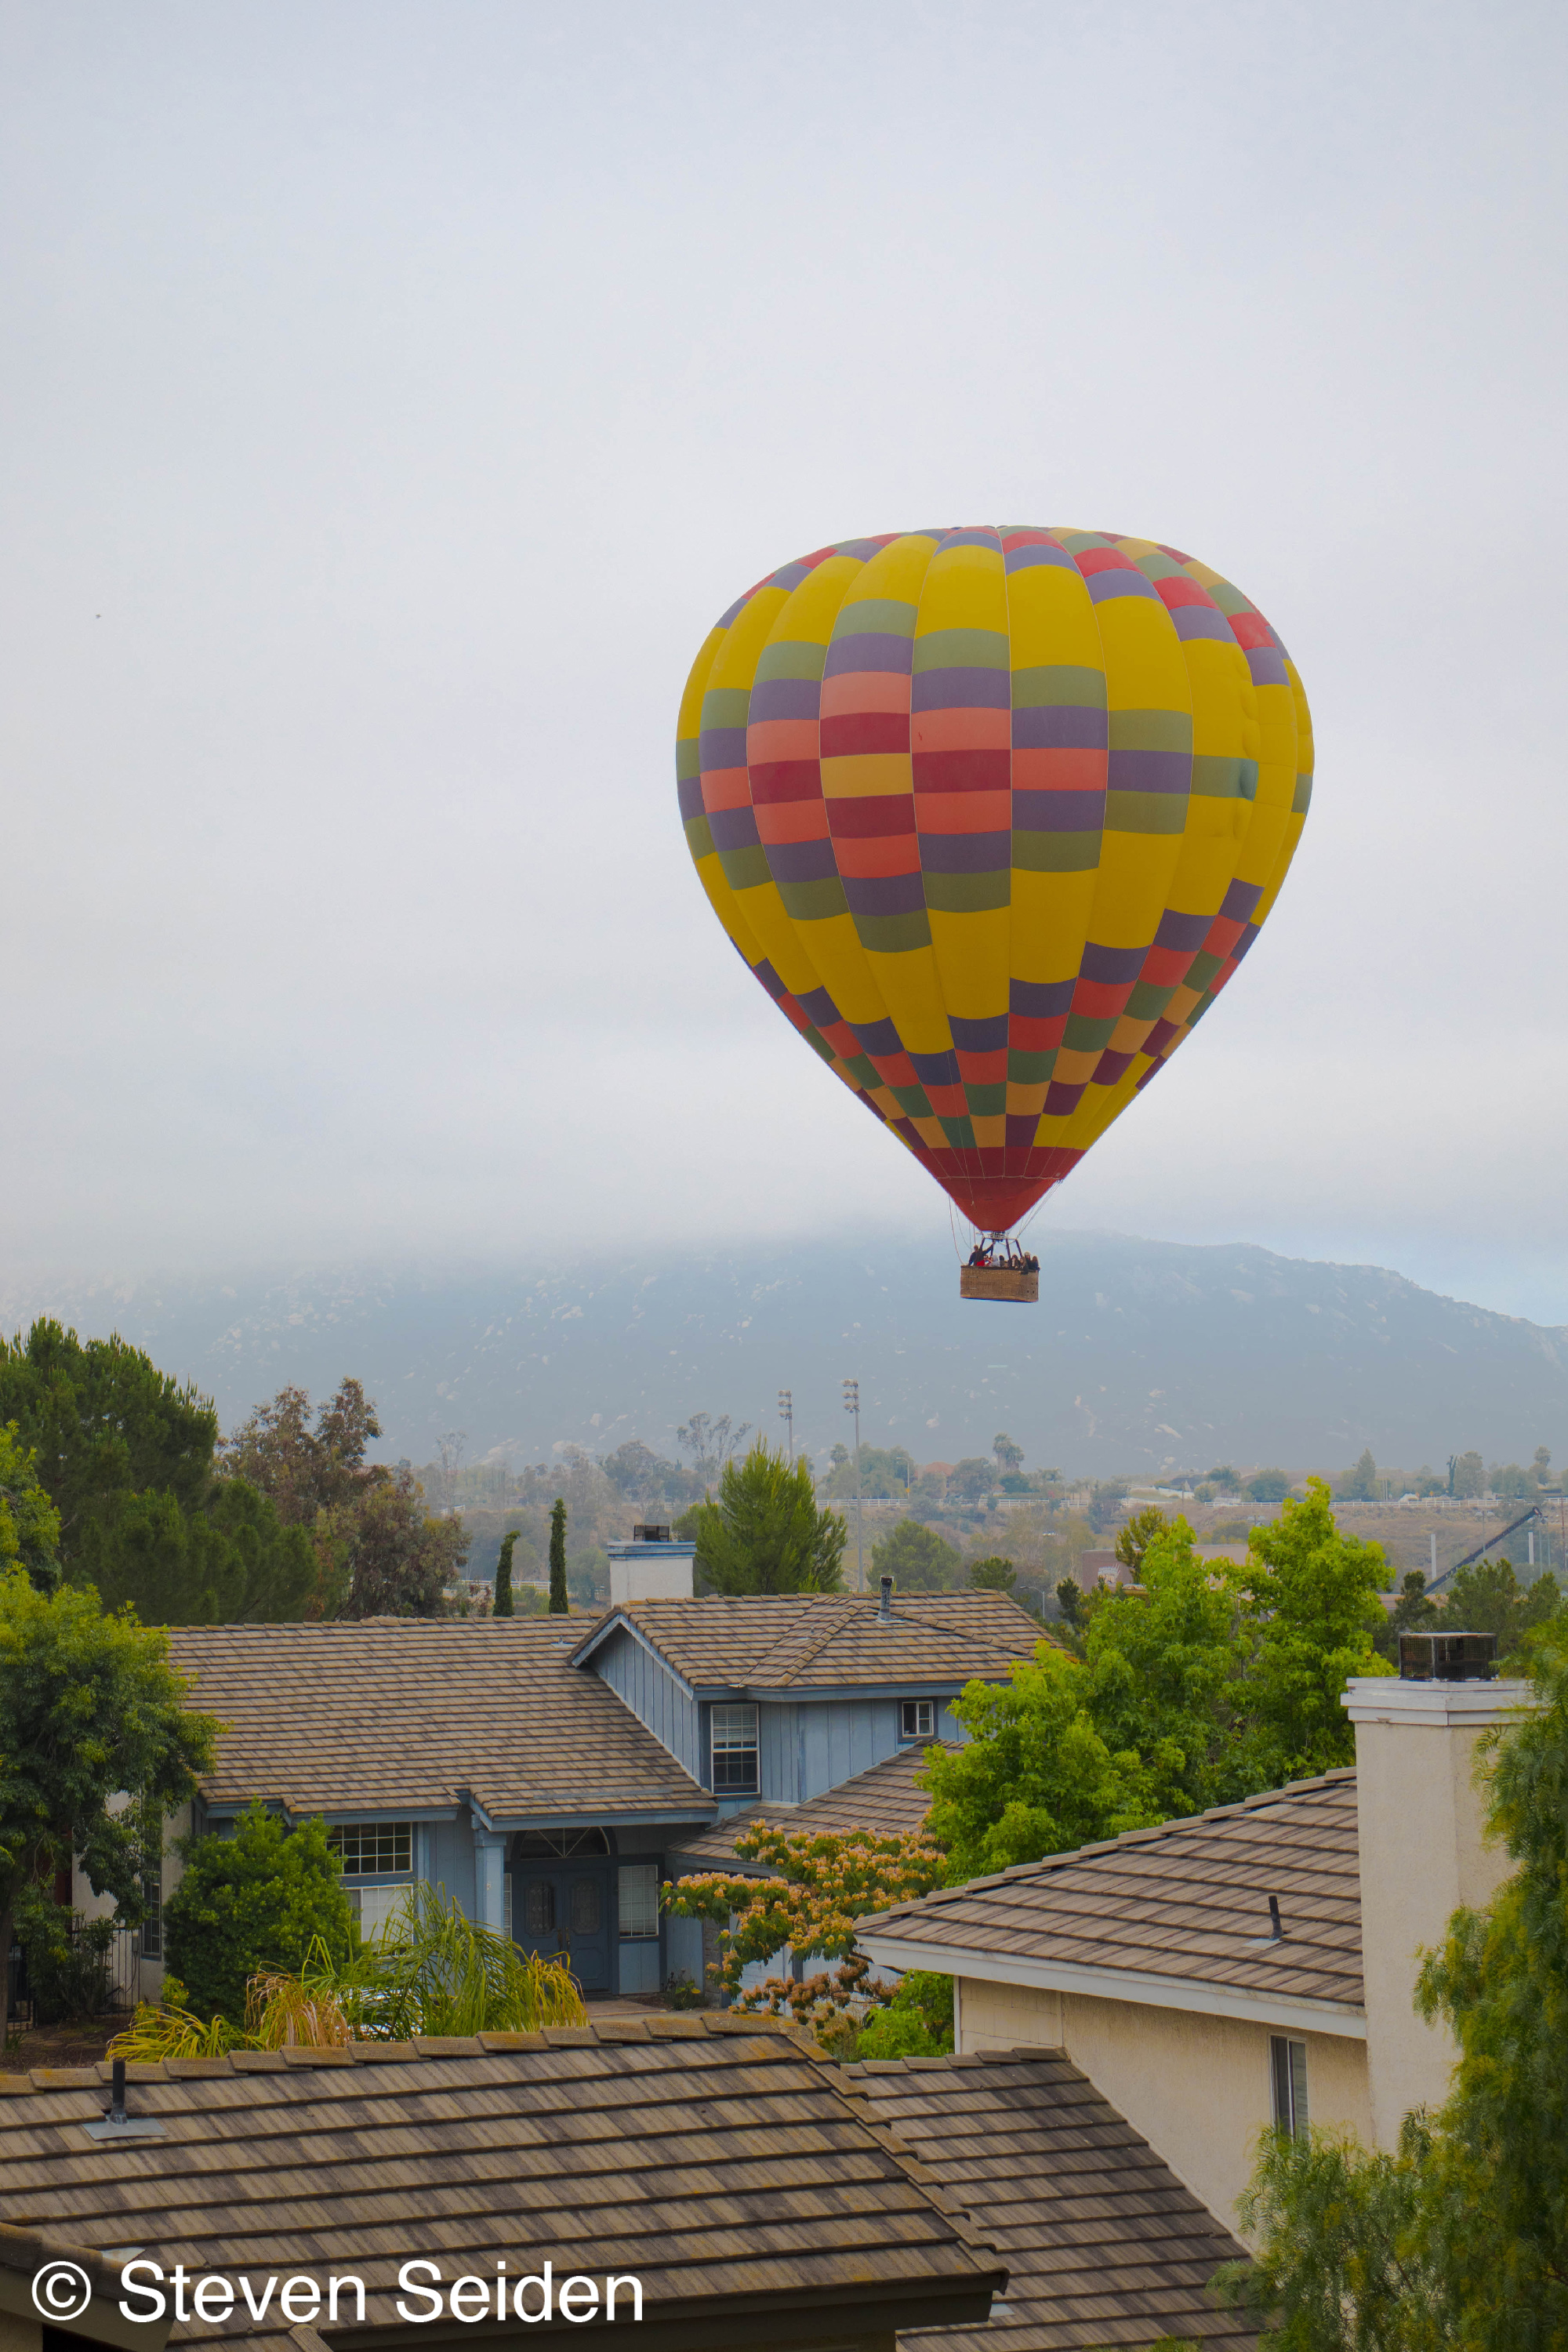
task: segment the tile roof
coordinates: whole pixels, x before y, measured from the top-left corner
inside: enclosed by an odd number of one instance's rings
[[[492,1819],[541,1821],[659,1811],[711,1819],[712,1799],[602,1681],[571,1667],[571,1641],[552,1618],[427,1620],[385,1618],[347,1623],[175,1628],[169,1636],[174,1664],[196,1678],[193,1699],[228,1725],[205,1792],[213,1804],[245,1802],[256,1795],[285,1802],[293,1812],[448,1809],[471,1794]]]
[[[1061,2052],[1031,2049],[1006,2055],[947,2057],[848,2066],[844,2073],[878,2118],[927,2165],[1009,2265],[1005,2305],[985,2326],[929,2328],[900,2337],[900,2352],[1058,2352],[1058,2347],[1143,2346],[1165,2335],[1240,2352],[1258,2344],[1254,2326],[1239,2314],[1221,2309],[1205,2289],[1215,2267],[1245,2251]]]
[[[1360,2011],[1363,1991],[1355,1773],[1350,1768],[1180,1822],[1007,1870],[860,1921],[859,1938],[874,1954],[879,1939],[929,1948],[934,1966],[957,1950],[1061,1968],[1114,1970]],[[1284,1940],[1269,1943],[1268,1895],[1279,1901]]]
[[[983,2315],[1005,2273],[928,2175],[847,2092],[838,2070],[800,2037],[752,2020],[618,2018],[600,2027],[429,2042],[258,2053],[129,2069],[128,2112],[163,2123],[163,2137],[105,2146],[81,2128],[104,2114],[107,2066],[0,2078],[0,2212],[53,2244],[104,2251],[136,2244],[163,2267],[247,2275],[258,2295],[268,2273],[362,2277],[369,2327],[395,2326],[397,2268],[411,2257],[437,2262],[445,2281],[505,2265],[514,2279],[551,2258],[557,2275],[626,2273],[641,2279],[647,2336],[668,2343],[651,2323],[701,2322],[723,2298],[734,2315],[807,2305],[841,2315],[868,2305],[886,2330],[951,2298],[955,2317]],[[174,2340],[243,2336],[260,2352],[298,2352],[276,2307],[258,2324],[243,2307],[229,2322],[176,2322]],[[679,2343],[731,2342],[729,2336],[679,2333]],[[11,2231],[5,2265],[24,2268]]]
[[[679,1839],[679,1858],[683,1868],[705,1869],[732,1867],[740,1871],[761,1871],[763,1865],[734,1857],[734,1840],[744,1830],[763,1820],[792,1835],[836,1834],[858,1828],[892,1836],[918,1832],[931,1805],[930,1792],[915,1784],[929,1746],[935,1744],[952,1749],[952,1742],[915,1744],[814,1799],[790,1805],[771,1799],[753,1803],[693,1835]]]
[[[1043,1627],[1007,1594],[978,1591],[896,1596],[888,1620],[880,1618],[879,1595],[706,1596],[700,1599],[639,1601],[612,1612],[580,1646],[576,1654],[585,1659],[618,1619],[626,1619],[693,1687],[786,1693],[859,1685],[960,1684],[971,1678],[1002,1681],[1016,1660],[1030,1660],[1044,1633]]]

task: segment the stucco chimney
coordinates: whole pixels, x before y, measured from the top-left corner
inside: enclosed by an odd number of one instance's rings
[[[692,1598],[695,1549],[693,1541],[673,1539],[668,1526],[637,1525],[630,1541],[610,1542],[605,1547],[610,1562],[610,1598],[612,1608],[646,1601]]]
[[[1353,1678],[1342,1699],[1355,1727],[1359,1851],[1371,2116],[1374,2139],[1385,2150],[1396,2147],[1403,2116],[1417,2105],[1438,2105],[1447,2095],[1457,2051],[1445,2025],[1426,2023],[1412,2006],[1421,1949],[1440,1946],[1452,1911],[1487,1902],[1513,1865],[1505,1849],[1484,1836],[1486,1798],[1472,1780],[1479,1736],[1531,1704],[1531,1685],[1516,1680],[1407,1678],[1422,1670],[1418,1652],[1406,1658],[1401,1676]]]

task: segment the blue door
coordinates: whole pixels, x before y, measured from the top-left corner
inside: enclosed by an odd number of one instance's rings
[[[605,1864],[528,1861],[517,1866],[521,1886],[514,1886],[513,1937],[521,1948],[551,1958],[564,1955],[572,1973],[585,1994],[606,1994],[612,1990],[609,1871]]]

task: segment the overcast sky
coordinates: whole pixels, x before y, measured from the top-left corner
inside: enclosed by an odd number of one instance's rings
[[[106,1270],[405,1251],[491,1255],[822,1227],[923,1232],[949,1249],[944,1197],[789,1032],[723,940],[686,859],[672,785],[676,701],[705,630],[759,573],[827,540],[927,523],[1019,518],[1140,532],[1188,548],[1242,585],[1290,645],[1315,709],[1318,790],[1298,862],[1259,948],[1198,1035],[1042,1213],[1047,1222],[1374,1261],[1511,1312],[1568,1320],[1568,833],[1563,768],[1564,11],[1544,5],[532,5],[521,0],[12,2],[1,8],[4,698],[0,1244],[9,1261]]]

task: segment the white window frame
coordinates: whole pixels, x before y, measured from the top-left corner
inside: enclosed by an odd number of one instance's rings
[[[904,1740],[929,1739],[935,1738],[936,1700],[930,1698],[905,1698],[900,1701],[900,1738]]]
[[[1274,2126],[1293,2138],[1306,2138],[1309,2127],[1309,2111],[1306,2042],[1277,2034],[1270,2037],[1270,2070]]]
[[[659,1933],[658,1891],[659,1876],[658,1862],[650,1861],[619,1864],[617,1885],[617,1914],[618,1939],[622,1942],[657,1940]]]
[[[760,1736],[759,1709],[755,1703],[714,1704],[710,1711],[710,1747],[713,1790],[716,1794],[754,1794],[760,1789]],[[720,1756],[737,1757],[748,1754],[753,1759],[750,1781],[721,1780],[719,1768]]]
[[[330,1824],[328,1831],[328,1844],[340,1859],[345,1882],[411,1876],[414,1869],[414,1824],[409,1822],[381,1822],[366,1821]],[[380,1860],[378,1852],[384,1842],[390,1842],[391,1861]],[[378,1858],[366,1864],[364,1859],[367,1844]]]

